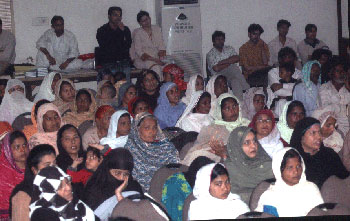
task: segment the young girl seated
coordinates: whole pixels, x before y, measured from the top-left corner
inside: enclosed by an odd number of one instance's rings
[[[187,88],[185,94],[185,96],[180,100],[187,105],[189,104],[191,97],[192,94],[197,91],[204,90],[204,80],[202,76],[200,75],[192,75],[189,80],[187,84]]]
[[[78,164],[79,166],[79,161],[73,161],[73,163],[67,170],[67,174],[71,176],[73,184],[74,183],[78,183],[82,182],[85,186],[91,176],[97,169],[101,162],[102,162],[103,158],[101,155],[99,150],[92,147],[89,147],[86,153],[85,166],[82,170],[77,171]]]
[[[152,114],[153,114],[153,112],[148,103],[147,100],[141,97],[136,97],[130,101],[128,105],[128,111],[134,119],[136,115],[143,112],[148,112]]]
[[[188,220],[199,220],[222,219],[235,219],[240,215],[245,213],[249,211],[248,206],[241,200],[239,196],[230,192],[231,188],[229,176],[227,171],[225,167],[221,164],[212,163],[203,167],[197,172],[196,179],[193,191],[193,194],[196,200],[192,201],[190,205],[188,216]]]
[[[305,171],[305,165],[303,160],[297,151],[292,148],[285,148],[275,153],[273,157],[272,164],[272,168],[276,179],[276,183],[271,185],[261,196],[256,211],[269,213],[278,217],[287,217],[306,216],[308,212],[316,206],[323,203],[323,199],[317,186],[313,183],[306,180]]]

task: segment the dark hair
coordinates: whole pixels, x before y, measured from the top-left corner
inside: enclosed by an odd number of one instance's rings
[[[320,59],[322,55],[326,55],[330,58],[332,58],[332,51],[328,50],[329,49],[320,48],[318,49],[317,49],[312,53],[312,57],[311,60],[318,60]]]
[[[294,158],[298,158],[298,159],[301,164],[302,160],[301,162],[301,157],[296,150],[292,149],[288,150],[285,154],[281,163],[280,170],[282,174],[286,166],[288,159]]]
[[[25,142],[27,142],[27,139],[23,132],[16,130],[17,131],[13,131],[10,135],[10,140],[9,138],[10,145],[13,144],[14,140],[18,138],[22,138],[20,137],[24,138]]]
[[[116,90],[114,86],[110,85],[106,85],[102,87],[101,90],[101,94],[103,90],[106,90],[107,93],[110,98],[114,98],[116,95]]]
[[[8,79],[0,79],[0,85],[2,85],[6,86],[7,85]]]
[[[0,17],[0,25],[2,25],[2,19]]]
[[[259,31],[261,35],[264,31],[264,29],[258,24],[252,23],[254,24],[250,24],[248,28],[248,33],[251,33],[255,31]]]
[[[217,31],[217,29],[212,35],[212,42],[214,42],[217,37],[223,37],[225,40],[225,33],[221,31]]]
[[[144,69],[144,71],[143,69],[139,78],[138,77],[136,84],[136,88],[139,89],[144,88],[142,87],[143,83],[144,79],[145,79],[146,75],[151,74],[155,77],[158,83],[158,89],[160,85],[160,81],[158,75],[155,71],[148,69]]]
[[[120,72],[116,72],[114,76],[115,80],[115,82],[117,82],[121,80],[126,79],[126,76],[124,72],[118,71]]]
[[[135,110],[138,104],[142,102],[145,102],[149,107],[149,105],[146,99],[141,97],[135,101],[132,106],[132,113],[135,113]]]
[[[109,8],[108,11],[108,15],[111,16],[114,10],[115,11],[119,11],[122,17],[122,9],[119,7],[113,6]]]
[[[296,52],[291,48],[289,47],[285,47],[281,49],[280,50],[278,53],[278,59],[279,61],[283,59],[285,56],[290,55],[294,57],[295,58],[297,58]]]
[[[211,98],[211,97],[210,93],[206,92],[203,92],[203,93],[200,97],[196,105],[193,109],[193,113],[196,113],[196,108],[197,108],[199,104],[202,100],[203,99],[207,97],[209,97],[210,100]]]
[[[215,162],[213,161],[207,157],[203,156],[200,156],[193,160],[188,169],[187,172],[184,172],[184,175],[187,181],[192,188],[193,188],[195,183],[196,177],[196,175],[199,169],[206,165],[210,164]]]
[[[314,24],[307,24],[305,27],[305,32],[311,32],[313,28],[315,28],[317,32],[317,26]]]
[[[218,80],[221,79],[225,80],[227,83],[227,79],[226,76],[222,75],[220,75],[215,79],[214,84],[214,85],[217,84]]]
[[[59,20],[63,22],[64,24],[64,20],[62,16],[60,16],[56,15],[52,17],[51,21],[51,25],[54,25],[56,21],[60,21]]]
[[[100,150],[97,149],[90,146],[89,146],[86,151],[85,158],[86,158],[88,152],[92,152],[93,155],[99,158],[99,160],[102,158],[102,154],[101,156]]]
[[[237,100],[235,98],[231,97],[226,97],[228,98],[224,98],[221,102],[221,112],[223,108],[225,104],[225,103],[231,100],[235,102],[237,104],[238,104]]]
[[[287,25],[288,27],[288,29],[291,25],[291,23],[287,20],[282,19],[278,21],[277,25],[277,29],[278,29],[283,25]]]
[[[141,10],[142,11],[138,12],[137,17],[137,22],[140,23],[142,17],[144,16],[148,16],[149,18],[149,13],[145,11]]]
[[[35,105],[34,112],[35,116],[37,116],[38,110],[40,107],[41,106],[44,104],[48,103],[52,103],[51,102],[45,99],[41,99],[43,100],[39,100]]]
[[[291,72],[293,74],[295,71],[295,67],[293,63],[283,63],[285,64],[281,64],[279,67],[279,70],[284,69],[288,72]]]
[[[303,112],[305,113],[306,111],[304,106],[303,103],[297,100],[293,100],[295,101],[292,101],[289,105],[287,109],[287,117],[288,115],[295,107],[299,107],[302,108]]]
[[[53,154],[54,155],[56,156],[56,154],[55,150],[51,145],[47,144],[40,144],[36,146],[30,151],[26,161],[25,179],[34,179],[34,174],[32,170],[32,166],[33,167],[36,169],[38,169],[38,165],[41,161],[44,156]]]
[[[227,175],[229,177],[228,171],[227,170],[222,164],[218,163],[217,163],[212,170],[210,177],[210,182],[211,182],[216,178],[221,175]]]
[[[76,99],[82,95],[87,95],[91,104],[92,101],[91,94],[85,89],[81,89],[77,92]]]

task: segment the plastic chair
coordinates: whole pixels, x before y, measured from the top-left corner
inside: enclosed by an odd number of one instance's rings
[[[267,218],[276,217],[272,215],[267,213],[252,211],[253,212],[248,212],[237,217],[237,219],[244,219],[259,218]]]
[[[325,216],[338,215],[336,216],[343,215],[350,215],[350,209],[347,207],[341,204],[333,203],[326,203],[319,205],[312,209],[307,215],[308,216]]]
[[[81,136],[83,136],[88,129],[93,126],[93,120],[88,120],[86,121],[85,121],[79,125],[78,130]]]
[[[324,200],[324,202],[337,203],[341,204],[350,208],[350,177],[349,177],[345,179],[341,179],[335,176],[331,176],[326,180],[322,186],[321,190],[321,194]]]
[[[31,118],[31,114],[30,112],[26,112],[16,117],[12,124],[12,128],[15,130],[18,130],[22,131],[26,125],[31,125],[32,123]]]
[[[274,178],[269,180],[266,180],[261,182],[254,190],[251,195],[249,203],[249,206],[252,211],[256,209],[258,205],[259,200],[261,195],[268,189],[271,184],[275,182]]]
[[[193,194],[192,192],[190,195],[187,195],[189,196],[185,199],[182,213],[183,220],[188,220],[188,213],[191,202],[195,200],[196,199]]]

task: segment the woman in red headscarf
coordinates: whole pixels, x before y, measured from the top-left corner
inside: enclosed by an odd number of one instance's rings
[[[184,70],[175,64],[167,64],[163,69],[163,76],[164,82],[173,82],[177,85],[179,90],[182,91],[186,91],[187,87],[187,83],[184,80]]]

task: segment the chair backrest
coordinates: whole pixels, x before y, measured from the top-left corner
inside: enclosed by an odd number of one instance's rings
[[[185,200],[184,202],[182,214],[183,220],[188,220],[188,213],[191,202],[195,200],[196,199],[193,194],[192,192]]]
[[[194,140],[194,142],[190,142],[185,145],[181,150],[179,153],[180,160],[183,160],[186,156],[188,152],[193,146],[195,142]]]
[[[345,179],[341,179],[335,176],[331,176],[326,180],[322,186],[321,191],[322,196],[324,200],[324,202],[333,203],[338,203],[346,206],[350,208],[350,177],[349,177]]]
[[[312,209],[307,215],[308,216],[321,216],[338,215],[350,215],[350,209],[347,207],[341,204],[333,203],[326,203],[319,205]]]
[[[152,178],[150,185],[150,188],[148,192],[153,198],[161,202],[162,194],[163,187],[166,180],[172,175],[176,173],[184,172],[188,170],[188,167],[184,165],[178,164],[171,164],[166,166],[165,166],[156,171]]]
[[[18,130],[22,131],[26,125],[31,125],[32,123],[31,118],[31,114],[30,112],[26,112],[16,117],[12,124],[12,128],[15,130]]]
[[[87,130],[91,127],[93,127],[93,120],[87,120],[85,121],[79,125],[78,130],[81,136],[83,136]]]
[[[276,217],[272,215],[267,213],[252,211],[253,212],[248,212],[241,215],[236,218],[239,219],[244,219],[259,218],[263,218]]]
[[[254,190],[251,195],[250,199],[249,204],[250,209],[253,211],[257,208],[260,197],[269,187],[271,184],[271,182],[263,181],[254,189]]]

